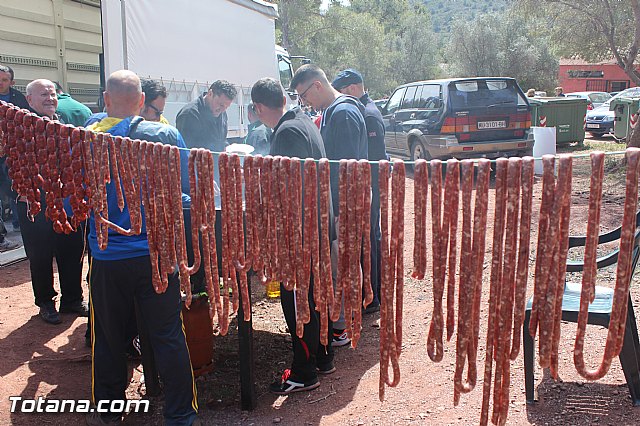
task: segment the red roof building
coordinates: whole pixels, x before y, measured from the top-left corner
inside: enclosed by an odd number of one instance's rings
[[[618,92],[627,88],[636,86],[626,73],[617,64],[614,59],[597,63],[589,63],[581,59],[560,59],[559,68],[559,85],[562,86],[565,93],[584,91]]]

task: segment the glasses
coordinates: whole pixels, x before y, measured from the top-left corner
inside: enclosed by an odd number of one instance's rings
[[[148,104],[147,107],[153,110],[158,118],[163,114],[163,110],[159,110],[158,108],[151,104]]]
[[[314,86],[315,82],[313,82],[308,88],[301,93],[299,93],[299,99],[300,97],[303,101],[307,101],[306,100],[305,96],[308,91]]]

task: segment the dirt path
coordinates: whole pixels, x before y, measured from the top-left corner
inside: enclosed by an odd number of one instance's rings
[[[257,389],[259,397],[257,409],[249,413],[239,410],[239,389],[236,332],[215,339],[215,371],[198,379],[200,414],[205,424],[269,424],[298,425],[477,424],[480,411],[482,382],[454,408],[452,402],[455,340],[446,344],[443,362],[435,364],[426,356],[426,337],[432,308],[431,280],[417,281],[410,278],[413,246],[413,180],[407,178],[405,255],[406,272],[403,351],[400,363],[402,378],[398,388],[388,389],[383,404],[378,401],[378,331],[376,327],[377,313],[364,317],[362,337],[358,349],[338,348],[336,358],[337,373],[321,379],[321,386],[314,391],[279,398],[267,393],[267,387],[290,362],[289,344],[279,303],[266,300],[262,286],[253,288]],[[82,424],[83,418],[77,414],[9,414],[8,396],[80,399],[90,396],[90,354],[83,344],[86,320],[64,315],[63,324],[56,326],[45,325],[37,316],[29,280],[28,262],[0,270],[0,297],[5,307],[0,313],[0,424],[30,425],[35,424],[58,425]],[[559,372],[563,381],[555,383],[536,368],[536,387],[540,402],[528,407],[525,403],[522,354],[513,362],[509,424],[564,425],[579,424],[640,425],[640,409],[631,406],[625,380],[619,362],[614,362],[608,376],[595,383],[586,383],[576,372],[571,358],[576,324],[563,324]],[[583,233],[585,229],[589,173],[587,160],[576,162],[573,189],[572,234]],[[603,208],[603,231],[619,225],[621,211],[620,172],[610,162],[605,185],[607,200]],[[588,332],[586,354],[588,364],[594,366],[601,360],[607,330],[592,327]],[[161,398],[152,400],[152,413],[130,415],[125,424],[161,424]],[[143,397],[144,386],[140,384],[140,373],[137,369],[128,392],[130,397]],[[484,364],[484,342],[486,335],[486,307],[482,313],[479,365]],[[638,316],[640,303],[640,289],[637,276],[633,281],[632,294]],[[600,284],[613,285],[614,270],[603,273]],[[489,267],[486,267],[483,291],[483,307],[487,299]],[[532,243],[537,239],[537,212],[534,217]],[[492,249],[489,236],[485,257],[486,266]],[[538,204],[540,184],[537,180],[535,195]],[[531,266],[536,256],[532,251]],[[488,223],[492,224],[491,212]]]

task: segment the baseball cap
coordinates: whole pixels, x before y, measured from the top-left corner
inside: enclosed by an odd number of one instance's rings
[[[332,86],[337,90],[339,90],[350,85],[355,84],[363,83],[363,79],[361,74],[357,71],[353,69],[345,69],[337,74],[335,78],[332,83]]]

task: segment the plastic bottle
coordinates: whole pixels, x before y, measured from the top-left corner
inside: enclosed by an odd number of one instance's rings
[[[267,298],[273,299],[276,298],[280,297],[280,283],[276,281],[271,281],[266,284],[266,292]]]

